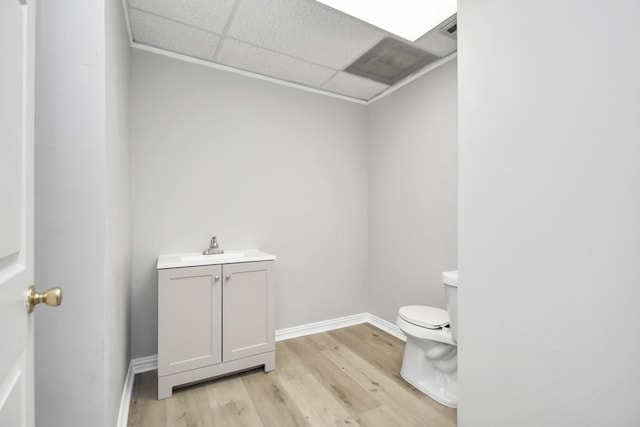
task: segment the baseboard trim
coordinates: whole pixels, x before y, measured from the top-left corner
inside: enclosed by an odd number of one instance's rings
[[[157,369],[158,363],[157,355],[148,356],[140,358],[132,359],[129,366],[125,380],[117,423],[116,427],[127,427],[128,423],[128,418],[135,377],[136,374],[145,372]]]
[[[135,374],[133,368],[133,361],[131,361],[129,365],[125,381],[121,398],[120,408],[117,421],[117,427],[127,427],[128,423],[128,419],[130,404],[132,396],[134,381]]]
[[[398,326],[379,317],[369,313],[367,313],[367,322],[376,327],[403,341],[406,341],[406,337],[403,333]]]
[[[364,323],[368,323],[397,338],[406,341],[406,337],[396,325],[370,313],[361,313],[359,314],[282,329],[275,331],[275,341],[281,341],[346,327]],[[158,365],[158,359],[156,354],[150,356],[132,359],[126,377],[121,401],[117,427],[127,427],[129,410],[133,389],[135,374],[146,372],[157,369]]]
[[[158,365],[158,355],[152,355],[150,356],[132,359],[131,363],[134,375],[135,374],[146,372],[157,369]]]
[[[367,322],[368,318],[368,313],[359,313],[361,314],[352,315],[298,326],[276,330],[275,335],[276,342],[314,334],[355,325]]]

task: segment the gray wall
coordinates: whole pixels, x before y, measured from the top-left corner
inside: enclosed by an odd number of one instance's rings
[[[398,308],[404,305],[419,304],[447,308],[441,277],[442,271],[457,269],[457,61],[453,60],[369,106],[369,173],[368,177],[369,205],[369,293],[368,312],[394,323]]]
[[[459,191],[459,267],[460,277],[459,426],[640,426],[640,372],[638,368],[640,324],[640,219],[640,28],[636,22],[640,12],[640,2],[629,0],[600,4],[575,0],[518,2],[459,0]]]
[[[104,327],[105,333],[104,353],[105,379],[105,426],[114,426],[118,415],[123,386],[130,359],[131,265],[132,248],[131,229],[131,197],[129,123],[129,62],[130,50],[122,3],[118,0],[106,0],[106,108],[105,185],[105,275],[104,283],[105,319]]]
[[[41,308],[35,314],[36,425],[41,426],[82,426],[89,420],[104,420],[104,287],[104,171],[105,128],[104,113],[104,5],[93,2],[40,2],[37,12],[35,175],[35,277],[39,288],[44,289],[51,286],[63,286],[64,297],[62,305],[55,309]],[[75,20],[76,14],[85,18]]]
[[[35,274],[38,287],[63,286],[63,304],[57,308],[40,307],[35,314],[36,424],[43,426],[86,426],[89,419],[94,426],[113,426],[129,355],[127,349],[127,295],[129,291],[128,249],[127,130],[126,110],[127,48],[122,42],[122,16],[116,11],[119,1],[110,0],[105,18],[105,2],[43,1],[38,4],[37,18],[35,188]]]
[[[203,251],[207,247],[210,236],[216,234],[222,248],[227,250],[257,248],[277,255],[277,328],[284,328],[367,311],[367,247],[366,162],[367,112],[364,106],[268,83],[136,50],[132,51],[131,112],[133,231],[132,357],[148,356],[157,353],[157,281],[155,263],[159,254]]]

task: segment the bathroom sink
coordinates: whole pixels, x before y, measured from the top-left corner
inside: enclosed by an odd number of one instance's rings
[[[222,254],[204,255],[201,253],[190,253],[167,255],[162,255],[158,258],[157,269],[175,268],[197,266],[201,266],[221,264],[239,263],[261,261],[268,261],[275,260],[276,256],[254,249],[242,250],[226,251]]]
[[[242,251],[235,251],[233,252],[223,253],[219,254],[203,255],[191,255],[181,256],[181,260],[185,262],[196,262],[218,260],[227,260],[233,258],[243,258],[246,254]]]

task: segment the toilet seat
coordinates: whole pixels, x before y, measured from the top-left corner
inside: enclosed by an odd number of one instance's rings
[[[412,306],[405,306],[400,308],[398,312],[399,317],[408,322],[417,326],[429,329],[440,329],[449,325],[450,320],[448,311],[434,307],[426,306],[410,305]]]

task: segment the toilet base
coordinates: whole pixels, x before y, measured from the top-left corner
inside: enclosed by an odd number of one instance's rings
[[[401,377],[414,387],[438,402],[446,406],[456,408],[457,404],[457,345],[448,343],[447,334],[443,333],[442,340],[438,340],[419,338],[410,334],[405,326],[403,331],[407,337],[401,370]]]
[[[457,408],[457,395],[454,394],[444,389],[440,383],[428,382],[415,382],[406,376],[401,369],[401,377],[408,383],[437,402],[448,407]]]

